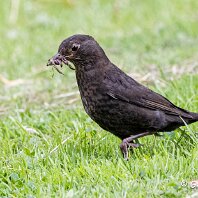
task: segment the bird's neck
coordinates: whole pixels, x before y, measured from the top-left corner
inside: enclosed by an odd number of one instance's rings
[[[78,60],[75,62],[74,63],[76,70],[76,71],[79,75],[81,73],[85,74],[90,75],[94,74],[89,71],[94,70],[98,72],[99,73],[103,72],[108,66],[110,62],[106,55],[104,54],[102,54],[101,58],[99,55],[90,57],[91,58],[87,59],[81,60],[83,59]]]

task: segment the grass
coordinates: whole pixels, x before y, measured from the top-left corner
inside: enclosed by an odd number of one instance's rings
[[[131,153],[129,162],[124,161],[119,150],[120,140],[111,134],[98,127],[85,113],[82,107],[76,85],[74,72],[65,67],[63,76],[56,73],[52,79],[53,72],[45,66],[46,62],[57,50],[59,43],[65,38],[76,33],[83,33],[93,35],[102,46],[112,61],[141,82],[167,97],[173,102],[181,107],[194,111],[198,111],[198,34],[197,17],[198,1],[192,0],[182,2],[178,0],[118,1],[65,1],[61,0],[57,1],[27,1],[21,0],[17,11],[16,1],[2,1],[0,9],[0,35],[1,39],[0,52],[0,66],[1,70],[0,79],[0,143],[1,147],[0,162],[0,197],[161,197],[185,197],[189,195],[196,196],[197,188],[191,188],[189,182],[198,179],[198,150],[197,137],[198,125],[194,124],[165,134],[163,138],[151,137],[146,137],[139,140],[145,145]],[[182,180],[188,182],[186,187],[181,185]]]

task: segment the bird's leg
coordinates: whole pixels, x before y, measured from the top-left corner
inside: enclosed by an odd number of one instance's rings
[[[123,139],[122,143],[120,144],[120,148],[122,153],[125,160],[128,160],[128,149],[129,147],[136,148],[140,146],[141,145],[137,143],[133,143],[133,139],[134,140],[141,137],[148,135],[152,135],[154,133],[149,132],[145,132],[143,133],[131,136],[127,138]]]

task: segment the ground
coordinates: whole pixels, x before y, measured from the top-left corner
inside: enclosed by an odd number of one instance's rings
[[[1,40],[0,51],[0,143],[1,147],[0,158],[0,197],[127,197],[175,197],[198,196],[197,186],[193,188],[191,181],[198,179],[198,146],[197,142],[198,130],[198,123],[177,130],[166,133],[164,137],[146,137],[139,140],[144,146],[131,152],[129,161],[124,161],[119,149],[120,139],[103,130],[88,117],[82,107],[76,83],[74,72],[68,68],[63,68],[64,76],[46,67],[47,60],[56,53],[60,42],[65,38],[76,33],[90,34],[98,41],[112,61],[130,75],[140,82],[168,98],[177,105],[192,111],[198,112],[198,1],[194,0],[183,1],[159,0],[137,1],[139,0],[107,1],[86,0],[82,1],[45,0],[30,1],[10,0],[1,2],[0,13],[0,36]]]

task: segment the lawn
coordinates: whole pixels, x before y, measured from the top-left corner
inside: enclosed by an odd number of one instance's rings
[[[81,103],[75,78],[75,72],[67,68],[63,68],[64,76],[46,66],[47,60],[56,53],[61,41],[71,35],[78,33],[90,34],[98,41],[112,61],[135,79],[168,98],[177,105],[198,113],[198,1],[194,0],[183,1],[177,0],[153,0],[141,1],[137,0],[109,1],[85,0],[81,1],[73,0],[9,0],[1,1],[0,12],[0,66],[1,70],[0,79],[0,197],[126,197],[130,198],[159,197],[198,197],[198,186],[193,188],[191,181],[198,179],[198,123],[167,133],[162,137],[149,136],[139,139],[144,146],[131,152],[129,161],[123,160],[119,147],[120,139],[103,130],[86,115]]]

